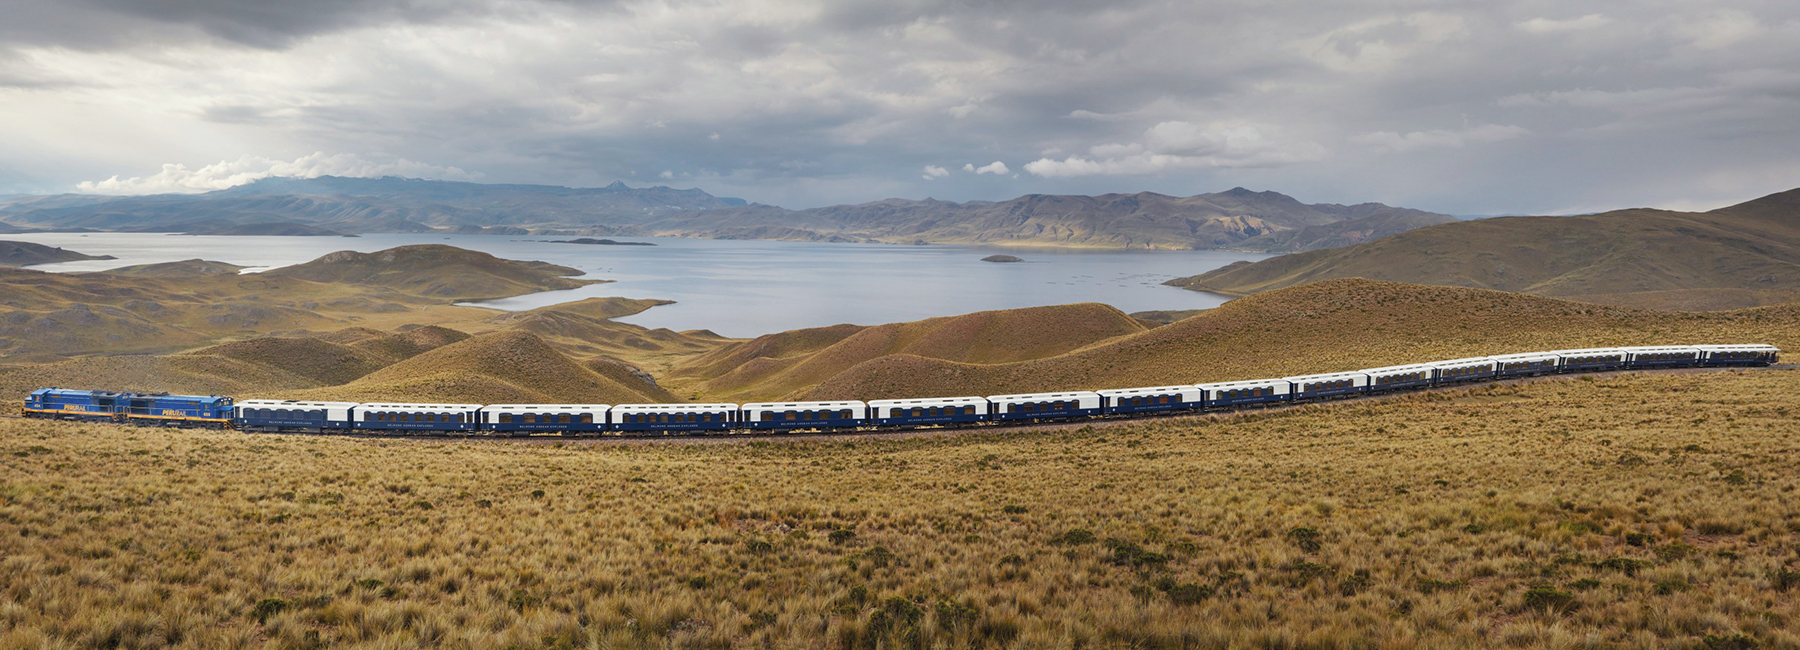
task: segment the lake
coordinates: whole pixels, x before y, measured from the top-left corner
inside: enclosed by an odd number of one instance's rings
[[[563,237],[456,235],[372,234],[357,237],[237,237],[122,233],[54,233],[0,236],[120,259],[63,263],[30,267],[53,272],[105,270],[122,266],[199,258],[266,269],[308,261],[335,250],[375,251],[410,244],[447,244],[511,259],[540,260],[581,269],[590,277],[616,282],[484,302],[485,307],[515,311],[602,295],[677,301],[621,320],[651,328],[706,329],[731,337],[749,337],[786,330],[843,323],[878,324],[998,309],[1084,302],[1107,303],[1127,312],[1210,308],[1222,303],[1224,297],[1160,285],[1168,279],[1197,274],[1240,260],[1261,260],[1269,255],[1212,251],[1146,251],[1038,249],[659,238],[619,238],[623,241],[646,241],[657,246],[613,246],[546,243]],[[992,254],[1010,254],[1026,260],[1015,264],[979,261]]]

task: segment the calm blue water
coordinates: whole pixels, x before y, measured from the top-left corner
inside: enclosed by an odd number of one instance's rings
[[[7,235],[3,239],[30,241],[96,255],[114,255],[118,260],[77,262],[31,267],[48,271],[94,271],[128,265],[200,258],[265,269],[308,261],[337,250],[375,251],[408,244],[441,243],[515,259],[545,261],[581,269],[590,277],[616,281],[568,291],[545,292],[482,304],[496,309],[519,310],[602,295],[677,301],[621,320],[653,328],[706,329],[731,337],[749,337],[786,330],[843,323],[878,324],[996,309],[1098,301],[1126,311],[1209,308],[1224,302],[1222,297],[1160,285],[1167,279],[1201,273],[1237,260],[1260,260],[1268,255],[1203,251],[1115,251],[1027,250],[961,246],[910,246],[658,238],[620,238],[629,241],[651,241],[657,246],[599,246],[544,243],[553,237],[375,234],[358,237],[220,237],[149,234],[95,233]],[[979,259],[998,252],[1025,258],[1024,263],[988,263]]]

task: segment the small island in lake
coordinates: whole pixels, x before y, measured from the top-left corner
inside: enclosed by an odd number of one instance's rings
[[[646,242],[624,242],[606,239],[580,238],[572,240],[558,240],[547,242],[551,243],[581,244],[590,245],[607,245],[630,246],[654,246],[657,244]]]
[[[1000,254],[985,257],[980,260],[985,262],[1008,263],[1023,262],[1021,258],[1015,256]]]

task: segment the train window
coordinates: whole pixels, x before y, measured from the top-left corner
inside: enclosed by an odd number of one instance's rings
[[[924,413],[924,409],[916,407],[911,409],[911,413],[912,417],[921,417]]]
[[[521,414],[521,422],[527,424],[532,424],[537,422],[537,418],[536,414]]]
[[[593,414],[589,413],[585,413],[580,416],[580,423],[587,424],[593,424]]]
[[[505,424],[509,424],[512,422],[512,418],[511,414],[507,413],[502,413],[497,416],[498,423]]]

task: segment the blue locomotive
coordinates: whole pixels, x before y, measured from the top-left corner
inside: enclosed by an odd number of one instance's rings
[[[234,424],[234,406],[232,397],[132,393],[46,388],[33,391],[27,399],[23,412],[28,417],[92,421],[124,422],[140,425],[190,427],[225,428]]]

